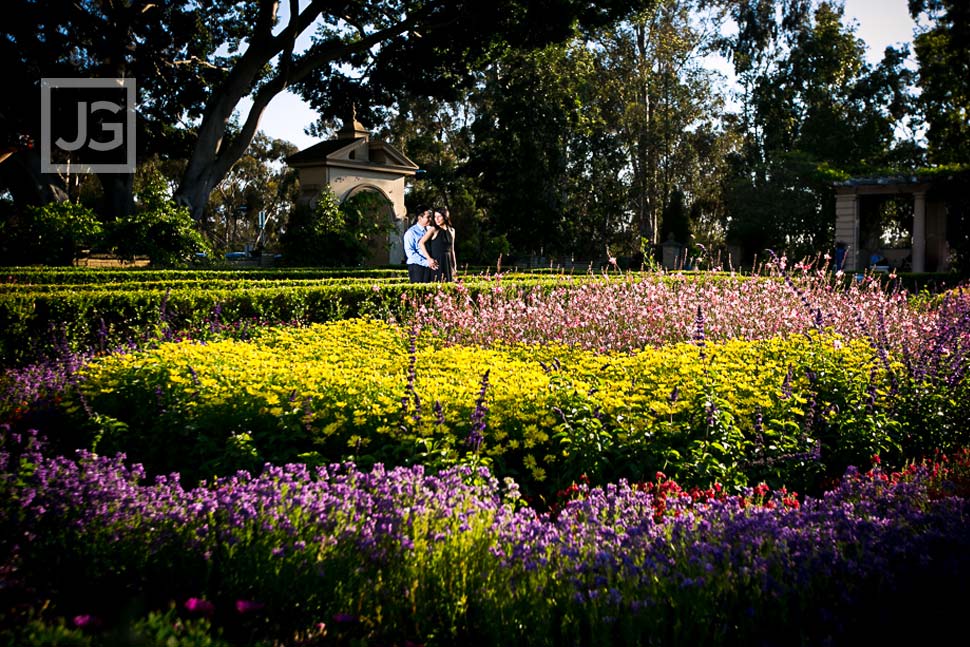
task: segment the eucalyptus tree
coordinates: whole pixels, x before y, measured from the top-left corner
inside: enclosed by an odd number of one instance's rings
[[[705,165],[702,155],[721,152],[711,143],[720,138],[718,121],[724,110],[723,79],[705,65],[705,59],[719,43],[718,28],[724,13],[701,0],[662,0],[652,9],[641,12],[603,33],[595,42],[604,72],[603,83],[607,86],[606,113],[613,124],[626,157],[629,187],[628,209],[633,216],[637,236],[648,246],[657,245],[661,231],[661,215],[676,190],[690,202],[713,204],[710,198],[717,192],[716,174],[701,172]]]
[[[909,8],[914,19],[926,18],[914,39],[914,49],[919,66],[918,83],[920,91],[918,103],[926,123],[928,144],[931,161],[937,164],[959,163],[970,164],[970,5],[964,0],[909,0]]]
[[[833,243],[834,207],[830,182],[841,173],[860,173],[883,168],[892,161],[896,127],[911,113],[911,75],[905,67],[906,49],[887,48],[880,64],[873,66],[865,61],[865,46],[844,19],[842,3],[826,1],[808,2],[779,2],[783,10],[774,14],[778,20],[773,27],[758,21],[770,19],[771,12],[748,14],[752,22],[738,33],[752,33],[747,44],[739,34],[734,44],[735,64],[747,79],[743,88],[743,111],[739,124],[745,144],[724,187],[732,236],[754,254],[769,246],[799,254],[817,252]],[[749,57],[748,49],[761,53]],[[759,61],[756,69],[750,61]]]
[[[217,186],[210,196],[205,215],[208,225],[206,229],[214,248],[221,251],[238,250],[247,245],[255,248],[272,247],[278,240],[279,233],[288,220],[292,206],[296,201],[298,187],[296,171],[285,164],[285,158],[297,152],[297,147],[286,141],[271,138],[260,132],[255,137],[252,143]]]
[[[153,2],[149,0],[12,0],[6,3],[1,48],[17,83],[7,88],[0,141],[8,142],[33,133],[40,77],[102,76],[138,78],[139,116],[146,133],[140,144],[151,152],[159,137],[166,147],[182,145],[188,160],[175,197],[201,220],[210,194],[250,145],[269,101],[287,88],[296,87],[327,117],[342,113],[351,102],[391,104],[394,95],[402,90],[433,95],[461,84],[475,69],[511,43],[518,47],[537,47],[569,36],[575,24],[602,25],[626,14],[644,1],[514,0],[346,0],[230,0]],[[233,116],[245,98],[253,105],[237,130],[233,125]],[[123,178],[122,194],[131,196],[131,178]],[[300,37],[311,37],[305,50]]]

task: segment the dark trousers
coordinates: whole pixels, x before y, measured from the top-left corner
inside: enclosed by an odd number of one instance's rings
[[[427,283],[431,281],[431,268],[416,264],[407,264],[409,280],[413,283]]]

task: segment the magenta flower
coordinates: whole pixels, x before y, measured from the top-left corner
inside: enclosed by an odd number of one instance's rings
[[[100,625],[100,620],[95,616],[88,614],[82,614],[74,617],[73,622],[75,626],[82,629],[87,628],[93,628]]]
[[[191,597],[184,604],[185,609],[192,613],[196,613],[206,615],[208,616],[213,614],[215,610],[215,606],[209,601],[201,598]]]
[[[263,603],[246,600],[236,600],[235,606],[238,613],[243,614],[254,613],[262,610],[265,606]]]

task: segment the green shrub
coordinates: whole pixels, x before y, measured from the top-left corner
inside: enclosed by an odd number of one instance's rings
[[[116,221],[109,226],[108,240],[110,248],[121,258],[131,261],[137,256],[148,256],[153,267],[173,267],[184,266],[195,260],[199,254],[206,255],[211,254],[207,244],[197,229],[188,209],[177,205],[166,196],[163,180],[155,178],[139,193],[136,208],[132,214]]]
[[[72,265],[83,249],[90,247],[99,241],[103,230],[101,224],[92,210],[82,205],[68,201],[50,203],[37,207],[28,207],[19,221],[0,222],[0,237],[5,239],[4,250],[6,257],[15,263],[57,265]]]

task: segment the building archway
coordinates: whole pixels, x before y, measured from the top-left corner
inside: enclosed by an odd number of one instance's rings
[[[372,184],[360,184],[350,189],[340,200],[341,205],[358,213],[358,221],[369,233],[367,240],[368,253],[364,264],[371,267],[391,265],[391,254],[394,240],[403,235],[395,215],[392,199],[379,187]]]
[[[354,112],[337,133],[337,137],[312,146],[287,158],[287,164],[297,169],[301,190],[298,202],[309,205],[315,202],[324,188],[329,187],[342,204],[357,195],[380,197],[384,202],[368,206],[376,222],[385,233],[375,232],[372,242],[372,255],[365,264],[371,266],[404,264],[403,234],[408,225],[404,196],[406,179],[416,174],[418,166],[393,146],[378,140],[371,139],[370,134],[357,120]],[[382,226],[386,215],[387,228]]]

